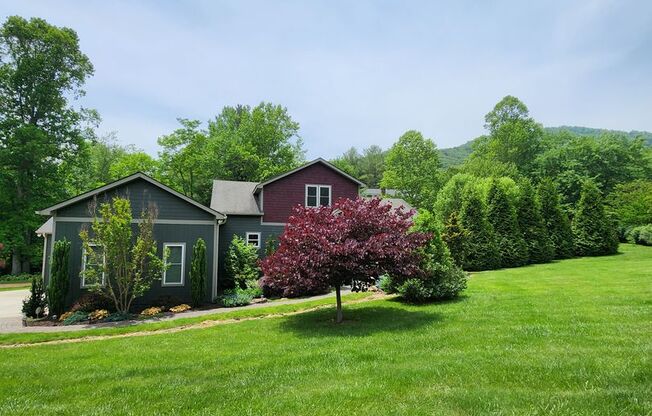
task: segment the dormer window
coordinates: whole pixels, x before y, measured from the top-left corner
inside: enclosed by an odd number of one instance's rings
[[[306,185],[305,206],[310,207],[327,206],[331,205],[331,185]]]

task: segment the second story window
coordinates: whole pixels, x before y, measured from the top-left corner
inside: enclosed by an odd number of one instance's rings
[[[331,204],[331,185],[306,185],[306,199],[305,204],[307,207],[330,206]]]

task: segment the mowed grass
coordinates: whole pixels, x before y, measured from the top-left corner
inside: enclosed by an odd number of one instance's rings
[[[318,414],[374,415],[383,414],[426,415],[502,414],[635,415],[652,414],[652,248],[622,245],[620,255],[569,260],[551,264],[474,274],[464,297],[458,301],[420,306],[405,305],[395,300],[370,301],[345,307],[345,324],[333,324],[333,308],[278,318],[271,318],[173,333],[65,344],[24,347],[0,350],[0,414],[118,414],[295,415]]]
[[[22,284],[18,285],[14,284],[0,284],[0,291],[8,291],[23,290],[31,288],[30,284]]]

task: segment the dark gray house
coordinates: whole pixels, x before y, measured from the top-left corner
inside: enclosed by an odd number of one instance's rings
[[[88,266],[79,235],[82,227],[89,227],[94,217],[89,208],[95,203],[109,202],[114,196],[126,197],[131,201],[134,229],[138,224],[142,210],[153,204],[159,209],[154,230],[160,256],[166,246],[170,251],[169,266],[163,276],[138,303],[144,303],[162,296],[172,296],[183,301],[190,301],[191,286],[188,278],[192,248],[199,237],[206,242],[209,277],[206,283],[207,302],[217,295],[220,285],[220,276],[224,276],[224,258],[233,236],[237,235],[258,248],[260,257],[264,256],[266,243],[281,233],[294,207],[298,205],[313,207],[332,204],[340,198],[357,198],[363,183],[320,158],[261,183],[214,180],[210,207],[206,207],[142,173],[137,173],[42,210],[38,214],[51,217],[36,232],[44,237],[43,274],[46,286],[49,279],[50,260],[54,241],[65,239],[71,241],[70,275],[71,280],[69,298],[70,304],[88,289],[80,273]]]

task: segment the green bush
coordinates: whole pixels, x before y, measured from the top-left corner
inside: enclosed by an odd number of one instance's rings
[[[420,303],[425,302],[431,299],[431,290],[427,288],[424,282],[420,279],[415,278],[411,278],[402,283],[398,288],[398,292],[402,297],[405,301],[416,303]]]
[[[576,254],[580,256],[592,256],[612,254],[617,251],[618,241],[617,228],[614,222],[606,215],[602,197],[600,192],[596,185],[593,181],[588,180],[583,183],[580,197],[573,221],[572,226]]]
[[[494,229],[496,242],[500,256],[500,267],[516,267],[521,266],[527,263],[528,255],[524,240],[520,232],[516,210],[513,200],[508,194],[506,189],[500,183],[497,179],[492,178],[487,194],[488,218]]]
[[[243,290],[235,289],[230,290],[226,290],[220,295],[215,300],[218,305],[225,307],[235,307],[249,305],[253,299],[252,295]]]
[[[109,316],[104,319],[104,322],[118,322],[133,319],[134,315],[129,313],[115,312],[116,313],[111,313]]]
[[[475,271],[491,269],[499,267],[501,261],[499,252],[495,240],[494,230],[491,224],[488,220],[486,206],[479,192],[476,188],[473,183],[469,183],[464,189],[463,194],[463,201],[460,216],[460,223],[467,233],[467,238],[465,238],[464,257],[464,261],[463,266],[464,270]]]
[[[652,224],[642,226],[634,227],[628,230],[626,237],[628,242],[648,246],[652,246]]]
[[[47,303],[45,298],[45,294],[42,277],[39,275],[33,275],[32,277],[30,293],[29,297],[23,301],[22,312],[27,316],[33,318],[40,318],[44,316],[45,310]]]
[[[74,312],[69,316],[64,319],[63,322],[64,325],[70,325],[75,324],[89,320],[89,314],[85,312],[81,311],[78,311]]]
[[[553,181],[547,178],[541,181],[538,187],[537,192],[538,199],[541,205],[541,212],[545,227],[553,245],[554,253],[554,258],[560,259],[572,257],[574,253],[573,246],[573,235],[570,222],[568,217],[561,206],[559,194]]]
[[[206,245],[203,239],[199,238],[194,245],[191,261],[191,269],[190,273],[192,302],[194,306],[199,306],[204,302],[205,294],[206,270]]]
[[[80,311],[89,313],[95,310],[101,309],[105,309],[109,311],[115,311],[115,305],[113,301],[101,293],[97,292],[87,292],[80,296],[73,304],[70,310],[73,312]]]
[[[241,237],[234,235],[227,252],[225,262],[226,275],[228,280],[232,283],[233,287],[242,289],[254,287],[258,285],[257,281],[260,276],[260,269],[257,264],[258,258],[258,253],[257,248],[249,244]]]
[[[549,236],[541,212],[541,205],[529,180],[523,180],[520,184],[521,190],[518,205],[518,220],[521,233],[526,245],[528,261],[531,263],[542,263],[550,261],[554,256],[554,247],[552,241]]]
[[[13,275],[6,275],[0,276],[0,283],[14,283],[31,282],[34,277],[37,276],[35,277],[41,276],[37,274],[33,274],[21,273],[23,274]]]
[[[50,276],[47,292],[47,299],[49,307],[49,316],[59,316],[65,312],[66,304],[66,300],[69,284],[69,260],[71,243],[65,239],[54,242]]]
[[[393,279],[388,275],[386,274],[379,277],[376,284],[377,287],[384,292],[389,294],[392,293],[396,293],[396,289],[394,285]]]

